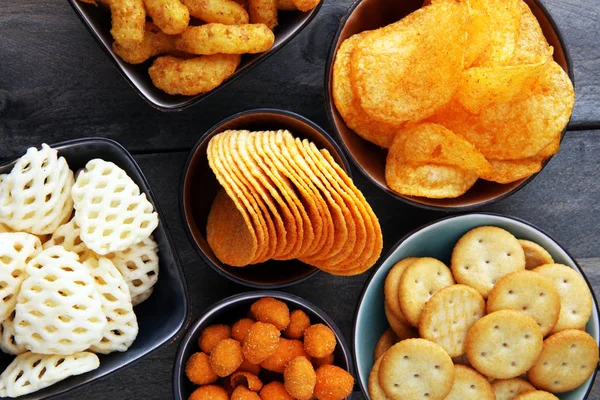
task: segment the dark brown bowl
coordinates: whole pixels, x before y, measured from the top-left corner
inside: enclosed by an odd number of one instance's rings
[[[214,254],[205,238],[207,218],[213,201],[220,187],[208,163],[207,156],[207,146],[212,137],[221,132],[232,129],[238,129],[259,131],[287,129],[296,137],[305,138],[315,143],[318,147],[327,149],[342,168],[351,176],[350,168],[342,151],[332,138],[320,127],[306,118],[291,112],[273,109],[255,109],[236,114],[220,122],[203,135],[192,150],[188,159],[183,173],[181,198],[182,216],[190,238],[196,249],[210,267],[222,275],[233,281],[250,287],[266,289],[280,288],[298,283],[314,275],[318,270],[297,260],[283,261],[272,260],[256,265],[241,268],[224,265]]]
[[[363,139],[348,127],[334,105],[332,90],[333,65],[338,49],[344,40],[357,33],[382,27],[399,20],[422,6],[423,0],[401,0],[397,1],[381,0],[357,0],[351,7],[339,26],[330,51],[325,78],[326,94],[326,106],[329,118],[345,149],[356,166],[367,179],[394,198],[415,206],[429,209],[447,211],[462,211],[487,205],[503,199],[513,194],[530,182],[536,175],[507,184],[501,184],[480,180],[465,194],[455,199],[431,199],[397,194],[387,186],[385,178],[385,162],[388,151]],[[572,82],[574,82],[573,69],[568,51],[558,28],[546,8],[538,0],[525,0],[538,20],[550,45],[554,47],[554,59],[568,74]]]
[[[99,7],[76,0],[68,0],[70,5],[88,30],[124,78],[146,102],[155,108],[162,111],[180,111],[201,101],[223,88],[266,59],[280,49],[307,26],[317,14],[323,1],[314,9],[305,13],[298,11],[279,11],[279,24],[275,29],[275,42],[272,48],[264,53],[252,55],[243,55],[242,61],[235,74],[218,87],[209,92],[193,96],[169,95],[154,86],[147,71],[153,61],[148,61],[138,65],[128,64],[115,54],[112,48],[113,39],[110,33],[111,25],[111,16],[109,10],[105,7]]]
[[[337,344],[334,354],[334,364],[347,371],[354,376],[354,369],[352,361],[352,354],[341,332],[331,318],[315,305],[299,297],[286,293],[274,291],[257,291],[236,295],[223,300],[214,305],[190,327],[180,345],[175,360],[173,371],[173,387],[175,400],[187,400],[197,386],[190,382],[185,373],[185,365],[190,356],[199,351],[198,339],[203,329],[213,324],[230,324],[241,318],[246,317],[251,305],[260,298],[273,297],[286,303],[290,310],[303,310],[309,317],[312,324],[321,323],[331,328],[336,337]],[[352,393],[346,400],[350,400]],[[265,379],[261,374],[260,378]],[[273,379],[272,375],[269,380]]]

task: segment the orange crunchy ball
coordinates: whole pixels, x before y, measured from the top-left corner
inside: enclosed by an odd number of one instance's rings
[[[316,370],[316,383],[314,391],[315,397],[320,400],[342,400],[348,397],[352,392],[354,384],[354,379],[351,374],[339,367],[332,365],[325,365]]]
[[[280,382],[274,381],[264,386],[260,392],[260,396],[261,400],[294,400],[292,396],[286,391],[284,385]]]
[[[206,354],[210,354],[216,345],[222,340],[230,338],[231,330],[227,325],[215,325],[207,327],[203,330],[199,338],[198,343],[201,350]]]
[[[210,363],[213,370],[218,376],[223,377],[229,376],[239,368],[243,362],[243,358],[242,349],[240,343],[232,339],[226,339],[219,342],[214,348],[210,355]]]
[[[317,369],[322,366],[325,365],[332,365],[334,362],[335,358],[333,353],[323,358],[312,358],[312,363],[315,369]]]
[[[310,320],[308,316],[304,311],[300,310],[296,310],[290,313],[290,322],[284,333],[287,338],[294,339],[300,339],[304,336],[304,332],[310,325]]]
[[[203,386],[196,389],[190,396],[188,400],[229,400],[229,397],[225,389],[219,386],[213,385],[209,385],[207,386]]]
[[[244,372],[248,372],[252,374],[257,375],[260,373],[261,369],[261,365],[259,364],[253,364],[249,362],[245,357],[243,361],[243,362],[238,369],[238,371]]]
[[[235,388],[231,396],[231,400],[260,400],[260,398],[258,394],[257,393],[250,390],[244,386],[237,386],[239,387]]]
[[[281,331],[286,329],[290,322],[290,313],[288,307],[284,302],[271,298],[262,298],[251,305],[251,312],[257,321],[273,324]]]
[[[280,331],[273,325],[269,323],[256,322],[251,327],[243,343],[243,355],[248,361],[254,364],[259,364],[270,356],[276,351],[280,338]]]
[[[231,387],[236,388],[239,386],[245,386],[252,391],[257,392],[263,387],[263,383],[256,375],[246,372],[235,372],[230,378]]]
[[[293,397],[300,400],[308,400],[312,399],[314,390],[316,383],[316,374],[312,365],[306,357],[300,356],[291,360],[286,367],[284,371],[284,386],[287,392]]]
[[[255,322],[255,321],[249,318],[243,318],[238,321],[232,326],[231,331],[231,337],[241,343],[244,341],[250,328]]]
[[[207,385],[215,382],[219,378],[211,368],[209,356],[206,353],[198,352],[189,357],[187,362],[185,371],[188,378],[192,383],[199,385]]]
[[[336,346],[336,339],[332,330],[324,324],[314,324],[305,330],[304,335],[304,348],[309,356],[319,358],[323,358],[333,353]]]
[[[261,363],[262,368],[279,373],[283,373],[285,368],[289,361],[298,356],[303,356],[308,357],[304,349],[303,343],[298,340],[289,340],[284,338],[280,338],[277,348],[274,354],[273,354]]]

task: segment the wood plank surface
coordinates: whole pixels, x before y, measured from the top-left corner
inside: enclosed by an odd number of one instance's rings
[[[324,69],[332,38],[342,16],[351,4],[351,0],[327,0],[316,19],[296,38],[271,58],[223,90],[202,103],[182,112],[166,114],[152,109],[132,90],[88,33],[66,1],[22,0],[14,2],[3,1],[0,10],[0,129],[0,149],[7,152],[35,143],[52,142],[86,136],[104,136],[118,140],[132,152],[189,149],[198,135],[220,120],[236,112],[257,107],[276,107],[298,112],[329,129],[324,103]],[[600,12],[600,0],[544,0],[564,35],[574,61],[577,91],[577,102],[571,124],[577,129],[600,127],[600,48],[597,44],[597,23]]]

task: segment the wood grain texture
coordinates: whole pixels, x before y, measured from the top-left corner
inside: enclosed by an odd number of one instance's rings
[[[21,0],[16,2],[3,2],[0,12],[0,56],[0,148],[5,155],[32,143],[52,142],[85,136],[104,136],[118,140],[130,150],[136,152],[189,149],[198,135],[220,120],[236,112],[258,107],[275,107],[296,111],[329,129],[324,103],[324,69],[333,35],[351,2],[347,0],[327,0],[316,19],[296,38],[271,58],[228,87],[200,104],[180,113],[166,114],[152,109],[129,86],[88,33],[66,1]],[[600,110],[597,106],[600,96],[600,49],[597,45],[597,22],[600,12],[600,0],[544,0],[563,33],[574,61],[577,89],[577,102],[572,121],[572,127],[600,127]]]

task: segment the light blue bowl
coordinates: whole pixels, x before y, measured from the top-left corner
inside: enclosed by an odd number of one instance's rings
[[[409,234],[393,248],[367,282],[359,303],[354,324],[354,354],[359,383],[364,394],[368,399],[368,377],[374,361],[374,349],[378,339],[388,326],[384,311],[384,283],[388,272],[396,262],[407,257],[434,257],[449,265],[452,249],[461,236],[475,227],[490,225],[500,227],[510,232],[518,238],[534,241],[546,249],[556,262],[570,266],[581,274],[592,291],[594,307],[591,318],[585,330],[598,342],[600,329],[599,322],[598,303],[587,278],[572,256],[548,235],[536,227],[520,219],[487,213],[476,213],[449,217],[427,225]],[[599,368],[585,383],[575,390],[558,395],[561,400],[585,400],[591,391],[595,376]]]

